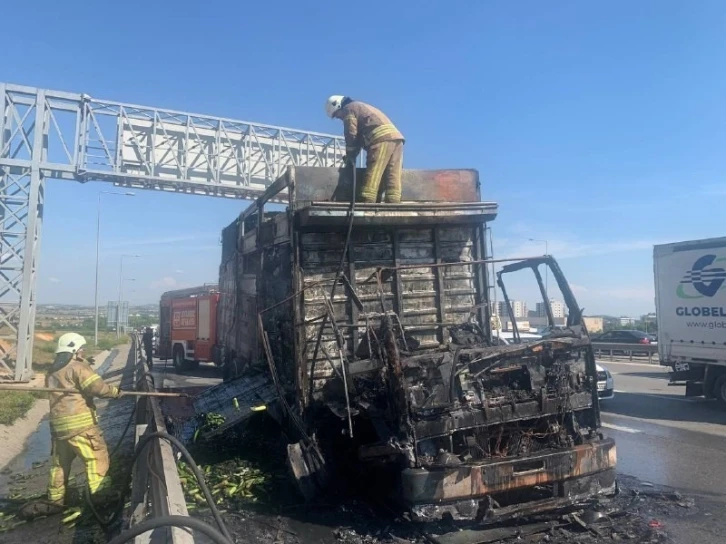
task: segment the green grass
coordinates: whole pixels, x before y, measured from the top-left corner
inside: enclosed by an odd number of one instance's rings
[[[98,349],[102,351],[105,350],[110,350],[117,346],[122,345],[128,343],[128,336],[122,335],[121,338],[116,338],[115,335],[103,337],[99,335]]]
[[[0,424],[7,425],[12,425],[18,419],[23,417],[32,407],[36,399],[36,395],[30,392],[0,391]]]
[[[36,337],[34,341],[33,352],[33,369],[37,372],[46,372],[54,360],[57,343],[57,339],[67,331],[36,330]],[[94,331],[80,329],[74,332],[77,332],[85,337],[87,342],[85,353],[85,357],[94,357],[99,353],[105,350],[111,350],[120,345],[128,343],[128,336],[124,335],[117,339],[115,332],[103,331],[99,331],[99,342],[98,346],[94,346]],[[43,340],[37,336],[40,335],[52,335],[53,340]]]

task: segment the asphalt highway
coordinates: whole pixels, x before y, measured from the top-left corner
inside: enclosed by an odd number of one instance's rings
[[[615,398],[601,402],[603,433],[614,437],[617,444],[619,473],[659,486],[667,486],[686,496],[693,497],[696,503],[692,515],[664,521],[675,541],[686,544],[701,542],[726,542],[726,423],[726,411],[714,401],[698,398],[684,398],[684,387],[669,387],[667,369],[656,365],[614,362],[603,360],[599,363],[610,370],[615,379]]]

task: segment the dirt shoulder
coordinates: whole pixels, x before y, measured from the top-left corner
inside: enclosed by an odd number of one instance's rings
[[[49,408],[48,401],[43,399],[38,399],[32,407],[23,418],[17,421],[12,425],[8,426],[4,425],[0,425],[0,443],[4,444],[0,452],[0,470],[4,469],[15,457],[22,453],[28,438],[37,428],[43,418],[47,415]]]

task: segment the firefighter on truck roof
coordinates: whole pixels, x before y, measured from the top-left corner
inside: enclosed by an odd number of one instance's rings
[[[329,97],[326,103],[326,112],[330,118],[337,118],[343,121],[346,146],[346,157],[343,159],[353,165],[361,149],[365,149],[367,154],[366,165],[366,173],[363,181],[357,188],[356,201],[369,203],[380,202],[384,192],[386,203],[397,203],[401,201],[401,183],[404,137],[386,115],[375,107],[343,95],[334,95]]]
[[[49,419],[52,441],[51,464],[48,491],[48,501],[36,501],[25,506],[20,514],[27,518],[63,512],[66,487],[72,463],[76,455],[84,462],[89,490],[95,503],[99,498],[99,493],[108,489],[110,483],[107,477],[109,466],[108,450],[97,421],[94,398],[118,398],[121,390],[104,382],[83,357],[86,340],[78,333],[66,333],[59,338],[55,359],[46,377],[46,387],[80,391],[81,394],[49,393],[50,409]]]

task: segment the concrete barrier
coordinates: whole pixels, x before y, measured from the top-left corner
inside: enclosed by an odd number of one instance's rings
[[[653,364],[653,355],[658,353],[658,344],[644,344],[622,343],[596,342],[592,342],[592,348],[599,357],[603,352],[609,352],[610,360],[613,360],[613,353],[616,351],[620,351],[624,352],[631,362],[632,361],[634,352],[647,354],[649,364]]]

